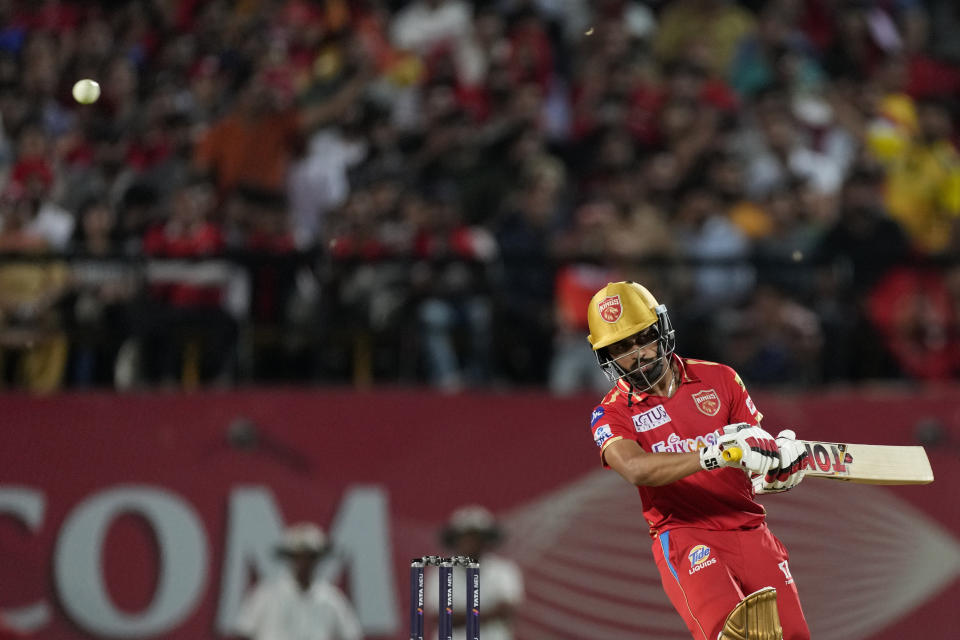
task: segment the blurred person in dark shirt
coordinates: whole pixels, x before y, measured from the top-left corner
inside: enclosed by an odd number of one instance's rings
[[[823,335],[817,315],[776,288],[767,284],[759,284],[743,307],[727,310],[721,314],[716,335],[719,350],[730,364],[750,379],[761,380],[768,385],[810,385],[819,382]]]
[[[844,184],[838,220],[824,234],[815,248],[817,260],[822,264],[832,266],[837,285],[847,288],[847,293],[863,294],[892,266],[907,258],[910,252],[909,240],[901,226],[889,216],[883,204],[883,173],[878,167],[864,165],[857,168]]]
[[[502,258],[496,291],[498,324],[502,334],[498,340],[507,359],[501,363],[506,374],[521,383],[545,383],[546,372],[541,363],[550,361],[552,351],[555,265],[553,259],[553,239],[560,225],[560,184],[556,178],[545,174],[527,176],[511,197],[505,214],[499,222],[495,232]]]
[[[316,280],[305,259],[297,253],[293,235],[290,228],[286,199],[284,193],[242,189],[244,226],[248,229],[243,238],[243,263],[250,279],[250,311],[253,364],[253,376],[257,379],[288,379],[303,374],[303,354],[307,349],[307,338],[316,322],[312,315]]]
[[[810,212],[806,210],[804,192],[810,188],[802,183],[794,182],[787,188],[773,192],[760,203],[766,225],[763,234],[755,238],[752,253],[759,266],[758,278],[763,282],[802,297],[808,295],[813,285],[809,276],[808,267],[821,231],[811,220]]]
[[[71,384],[79,386],[98,385],[112,386],[114,381],[114,368],[117,356],[123,343],[130,335],[130,307],[143,292],[143,276],[142,265],[123,256],[119,251],[115,210],[102,198],[92,198],[80,206],[79,220],[71,248],[73,256],[70,262],[71,280],[71,296],[68,307],[68,319],[71,344]]]
[[[876,283],[893,267],[908,258],[910,252],[909,241],[904,231],[886,212],[882,203],[883,172],[874,166],[863,165],[856,168],[843,187],[839,216],[835,224],[827,230],[814,249],[814,262],[819,266],[815,309],[822,319],[825,336],[825,352],[834,354],[823,373],[825,379],[859,379],[897,375],[897,370],[888,351],[877,346],[883,343],[878,339],[864,307],[865,297]]]

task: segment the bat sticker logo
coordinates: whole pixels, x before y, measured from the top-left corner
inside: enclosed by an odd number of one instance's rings
[[[847,476],[851,473],[848,466],[854,463],[853,455],[846,451],[846,444],[814,443],[806,442],[805,446],[808,454],[803,467],[806,470],[828,473],[833,476]]]

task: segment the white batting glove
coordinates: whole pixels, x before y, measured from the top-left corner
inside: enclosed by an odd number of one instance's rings
[[[779,464],[779,458],[777,444],[772,435],[761,428],[747,423],[738,423],[725,426],[723,435],[719,437],[717,444],[705,447],[700,450],[700,461],[702,469],[711,470],[723,467],[735,467],[763,476]],[[723,456],[723,452],[733,447],[739,448],[740,458],[727,459]]]
[[[776,439],[780,461],[778,468],[773,469],[763,476],[758,476],[753,479],[754,489],[756,494],[778,493],[790,490],[801,482],[805,474],[803,468],[809,455],[804,445],[796,440],[796,434],[791,430],[783,430],[778,435]]]

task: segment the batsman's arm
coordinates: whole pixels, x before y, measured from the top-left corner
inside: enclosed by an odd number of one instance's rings
[[[682,453],[652,453],[644,451],[636,441],[625,439],[621,439],[609,444],[604,451],[605,462],[630,483],[637,486],[663,486],[674,482],[702,470],[698,452]]]

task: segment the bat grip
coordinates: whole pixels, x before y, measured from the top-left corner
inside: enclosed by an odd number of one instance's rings
[[[739,462],[742,457],[742,451],[739,447],[735,446],[730,447],[726,448],[721,452],[721,455],[725,461],[730,462]]]

